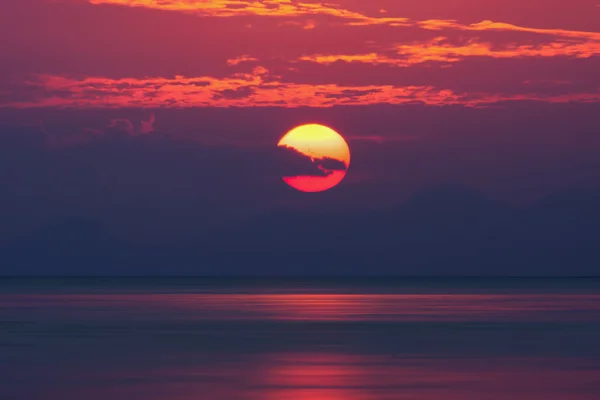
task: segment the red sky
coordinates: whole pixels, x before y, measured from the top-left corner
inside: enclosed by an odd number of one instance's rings
[[[283,107],[381,104],[403,104],[417,101],[434,105],[458,104],[483,107],[503,100],[538,100],[548,102],[595,102],[599,100],[600,8],[599,0],[484,0],[424,0],[419,2],[394,0],[338,0],[334,2],[278,0],[262,1],[230,0],[25,0],[1,2],[0,8],[0,49],[3,55],[0,104],[9,107],[69,106],[74,107],[183,107],[272,106]]]

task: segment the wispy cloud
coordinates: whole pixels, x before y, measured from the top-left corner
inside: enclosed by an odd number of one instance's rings
[[[253,62],[258,61],[258,59],[254,57],[248,56],[250,55],[242,55],[231,59],[228,59],[226,62],[228,66],[234,66],[247,62]]]
[[[345,19],[352,25],[369,25],[386,24],[394,26],[404,26],[408,23],[408,18],[386,17],[371,17],[359,12],[342,8],[338,5],[327,3],[308,3],[289,0],[210,0],[206,1],[194,0],[83,0],[93,4],[109,4],[132,7],[143,7],[171,11],[176,11],[216,17],[249,16],[267,16],[282,17],[315,16],[320,15],[336,17]],[[310,29],[315,21],[303,25],[303,29]]]
[[[489,20],[485,20],[480,22],[466,25],[453,20],[427,20],[417,22],[417,25],[429,30],[454,29],[466,31],[512,31],[533,33],[564,38],[589,39],[600,41],[600,32],[591,32],[560,29],[549,29],[525,27],[502,22],[497,22]]]
[[[427,19],[427,9],[409,18],[402,17],[402,9],[389,0],[362,7],[354,0],[343,0],[331,3],[288,0],[36,0],[44,10],[26,6],[19,9],[28,20],[37,21],[51,12],[48,25],[4,24],[5,33],[14,34],[15,40],[6,41],[6,63],[0,70],[0,107],[262,107],[329,107],[338,105],[397,104],[416,102],[439,105],[458,104],[473,106],[507,100],[568,101],[594,101],[598,97],[600,80],[595,72],[600,62],[600,33],[578,29],[535,28],[501,21],[505,17],[514,22],[509,15],[490,11],[489,18],[481,9],[476,19],[440,19],[448,14],[439,13],[439,19]],[[133,22],[117,24],[116,28],[103,30],[114,19]],[[93,25],[93,29],[75,35],[73,30]],[[12,8],[0,6],[7,16]],[[143,129],[150,131],[153,123],[149,122]],[[204,38],[199,50],[197,38]]]
[[[82,79],[44,75],[29,80],[27,84],[44,89],[45,97],[37,97],[29,101],[7,102],[1,105],[7,107],[94,107],[107,108],[130,107],[152,108],[159,107],[264,107],[268,106],[289,107],[329,107],[342,105],[397,104],[418,102],[433,105],[453,105],[480,106],[492,103],[515,100],[532,100],[552,102],[591,101],[600,101],[600,92],[579,94],[543,95],[533,92],[511,94],[489,93],[458,93],[451,90],[429,86],[409,86],[377,85],[347,86],[332,84],[312,85],[265,80],[264,69],[257,69],[251,74],[238,74],[225,78],[204,77],[190,78],[185,77],[136,79],[111,79],[100,77],[90,77]],[[133,129],[131,122],[114,121],[115,125],[121,123],[129,130]],[[143,127],[144,131],[149,131],[155,120],[151,119]]]
[[[458,62],[468,57],[514,58],[523,57],[548,57],[565,56],[579,58],[587,58],[600,54],[600,41],[587,41],[582,43],[559,41],[537,45],[524,45],[510,44],[500,47],[489,42],[470,41],[466,44],[460,45],[445,42],[446,37],[439,37],[425,43],[399,44],[393,47],[393,53],[389,51],[382,53],[373,52],[365,54],[319,54],[302,56],[298,60],[314,62],[321,64],[329,65],[336,62],[361,63],[376,65],[389,65],[403,67],[426,62],[438,62],[449,63]]]
[[[325,2],[313,3],[289,0],[80,0],[95,4],[108,4],[132,7],[141,7],[172,11],[176,11],[216,17],[253,16],[290,17],[323,15],[343,19],[346,24],[355,26],[368,25],[384,25],[401,27],[416,26],[431,30],[452,29],[475,31],[516,31],[550,35],[566,38],[582,38],[600,40],[600,32],[591,32],[561,29],[549,29],[520,26],[500,21],[486,20],[471,24],[462,24],[455,20],[433,19],[419,21],[404,17],[390,17],[385,9],[380,9],[377,15],[369,15],[365,13],[343,7],[339,4]],[[314,27],[314,20],[301,26],[310,28]]]

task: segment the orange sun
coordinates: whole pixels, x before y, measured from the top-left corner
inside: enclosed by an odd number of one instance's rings
[[[285,176],[281,179],[290,186],[304,192],[320,192],[330,189],[340,183],[346,174],[350,161],[350,150],[344,138],[331,128],[317,124],[305,124],[291,130],[279,141],[278,146],[292,148],[310,159],[316,167],[322,173],[313,175]],[[337,162],[340,166],[333,169],[327,161]]]

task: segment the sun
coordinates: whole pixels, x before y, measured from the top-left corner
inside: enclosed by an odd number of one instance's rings
[[[344,178],[350,163],[350,148],[342,136],[334,130],[326,126],[318,124],[306,124],[294,128],[285,134],[278,143],[278,147],[287,147],[295,150],[306,158],[307,163],[313,163],[315,173],[310,175],[305,174],[294,176],[283,176],[283,181],[293,188],[305,192],[321,192],[332,188],[340,183]]]

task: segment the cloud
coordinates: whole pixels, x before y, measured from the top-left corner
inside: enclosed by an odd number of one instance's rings
[[[0,109],[0,185],[3,189],[0,199],[0,240],[4,232],[19,233],[28,226],[62,215],[83,216],[103,221],[122,235],[137,240],[145,240],[150,235],[166,241],[186,237],[188,230],[207,225],[223,225],[282,205],[299,208],[312,206],[321,210],[382,208],[402,200],[422,187],[450,181],[474,187],[494,197],[519,201],[529,201],[551,192],[576,185],[600,182],[599,104],[512,103],[488,108],[405,106],[338,107],[330,109],[239,108],[221,109],[198,108],[116,109]],[[277,140],[290,128],[309,119],[334,127],[351,142],[352,166],[339,189],[321,196],[301,198],[280,181],[284,172],[321,174],[307,157],[287,159],[276,146]],[[128,119],[135,127],[142,120],[148,121],[150,112],[156,115],[155,131],[146,135],[129,135],[124,132],[106,132],[110,119]],[[71,145],[47,148],[39,123],[60,142],[72,138]],[[101,128],[103,134],[85,132],[85,127]],[[372,136],[380,136],[384,144],[376,143]]]
[[[392,142],[409,142],[413,141],[418,140],[418,136],[404,135],[389,136],[379,135],[353,135],[345,137],[347,140],[353,142],[370,142],[380,144]]]
[[[319,166],[329,171],[343,171],[347,170],[347,165],[342,161],[332,158],[328,157],[324,157],[319,159],[314,159],[313,162],[316,162],[318,166]]]
[[[596,72],[600,58],[600,33],[586,30],[587,25],[567,24],[561,14],[560,22],[533,19],[537,27],[524,22],[503,3],[494,9],[473,5],[473,13],[438,3],[434,20],[430,1],[409,6],[386,0],[379,0],[373,4],[348,0],[331,3],[315,3],[288,1],[176,1],[126,0],[49,2],[42,0],[27,0],[27,4],[6,2],[0,5],[0,37],[11,38],[0,42],[6,61],[0,68],[0,107],[80,107],[85,108],[152,107],[330,107],[344,105],[401,104],[420,102],[427,104],[481,106],[495,101],[530,100],[553,102],[597,100],[600,83]],[[217,39],[203,41],[200,52],[195,39],[211,36]],[[536,8],[528,4],[525,8],[531,13]],[[231,24],[223,24],[223,18],[231,18]],[[301,29],[310,21],[312,29]],[[152,26],[164,26],[165,30],[155,30]],[[195,14],[203,15],[201,24]]]
[[[466,31],[510,31],[534,33],[538,34],[555,36],[561,38],[590,39],[588,40],[600,41],[600,32],[592,32],[560,29],[534,28],[515,25],[509,23],[486,20],[476,23],[464,25],[452,20],[433,20],[418,21],[417,24],[425,29],[438,30],[449,28]]]
[[[228,66],[235,66],[242,63],[259,61],[258,60],[257,58],[246,55],[243,55],[230,59],[227,60],[226,63]]]
[[[214,93],[212,98],[216,100],[234,100],[245,99],[251,96],[255,91],[254,87],[248,86],[241,86],[234,89],[227,89],[218,91]]]
[[[138,124],[134,124],[131,119],[123,118],[119,118],[111,119],[106,127],[109,129],[113,129],[122,131],[132,136],[148,134],[154,132],[154,124],[156,120],[154,113],[151,113],[148,120],[141,120]],[[103,130],[96,130],[101,132]]]
[[[318,92],[317,95],[323,95],[329,99],[358,99],[367,97],[372,94],[376,94],[381,92],[381,89],[375,88],[370,89],[366,89],[362,90],[358,89],[344,89],[338,93],[329,93],[323,92],[325,93]]]
[[[70,125],[66,127],[62,124],[49,128],[47,123],[41,118],[38,123],[31,125],[39,128],[38,133],[42,134],[38,141],[42,148],[56,150],[76,146],[88,145],[93,142],[104,139],[108,136],[121,136],[124,134],[128,136],[135,136],[148,135],[155,131],[154,124],[156,120],[154,112],[147,119],[141,118],[138,123],[134,118],[109,118],[107,123],[104,121],[93,126],[78,126]],[[25,123],[20,126],[28,126],[31,124]]]
[[[301,56],[298,60],[328,65],[340,62],[349,63],[362,63],[372,65],[388,65],[398,67],[408,67],[417,64],[432,62],[447,63],[456,63],[470,57],[511,58],[534,57],[564,57],[587,58],[600,55],[600,41],[572,42],[558,41],[535,45],[520,45],[512,43],[501,46],[488,42],[480,42],[472,40],[465,44],[458,44],[448,43],[446,37],[438,37],[430,41],[421,43],[401,44],[394,45],[392,50],[380,53],[374,52],[363,54],[318,54]]]
[[[176,11],[214,17],[254,16],[269,17],[284,17],[321,16],[334,17],[351,26],[376,26],[383,25],[395,27],[419,26],[427,29],[436,30],[447,28],[478,31],[491,30],[502,30],[526,32],[554,35],[558,37],[585,38],[600,40],[600,33],[563,29],[556,29],[524,27],[506,22],[493,21],[488,19],[472,24],[462,24],[453,19],[433,19],[419,20],[406,17],[390,16],[389,12],[376,4],[370,15],[355,9],[359,8],[351,1],[341,1],[337,4],[323,2],[319,3],[297,2],[290,0],[213,0],[209,1],[171,0],[86,0],[93,4],[109,4],[130,7],[140,7],[171,11]],[[297,24],[307,29],[314,29],[314,21],[310,20],[305,23]],[[398,12],[406,14],[412,14],[409,6],[405,9],[400,5]],[[398,7],[394,2],[389,4]],[[440,8],[438,3],[435,8]]]
[[[314,158],[303,154],[294,148],[287,146],[279,146],[277,149],[277,169],[282,175],[287,177],[298,176],[325,176],[329,175],[334,171],[343,171],[347,170],[347,165],[342,161],[327,157],[319,158]]]
[[[134,127],[132,122],[128,119],[111,119],[108,128],[113,128],[124,131],[130,135],[134,135]]]
[[[170,133],[177,128],[145,134],[108,134],[110,129],[120,128],[136,133],[136,116],[120,116],[105,124],[101,135],[94,131],[94,140],[90,140],[81,127],[85,124],[91,125],[98,116],[86,117],[86,111],[75,111],[73,120],[80,120],[78,126],[73,125],[73,121],[45,124],[43,133],[39,123],[10,128],[3,125],[0,135],[0,171],[12,171],[0,174],[0,186],[4,189],[0,201],[0,218],[5,222],[0,228],[0,243],[5,234],[13,234],[32,221],[37,223],[66,215],[103,220],[127,237],[143,241],[150,236],[172,241],[199,227],[222,226],[230,221],[238,221],[268,210],[291,195],[280,178],[286,174],[297,175],[325,176],[332,170],[345,169],[343,163],[329,159],[313,160],[294,151],[286,152],[273,144],[262,146],[204,145],[193,139],[175,138]],[[63,144],[68,139],[81,138],[66,145],[47,146],[47,132]],[[165,126],[179,120],[176,111]]]
[[[503,101],[528,100],[551,102],[587,102],[600,100],[600,92],[580,93],[562,93],[555,95],[547,95],[531,91],[531,86],[526,85],[525,91],[510,94],[485,92],[463,93],[431,86],[411,86],[377,85],[345,86],[334,84],[301,84],[276,81],[264,81],[263,75],[251,74],[236,74],[228,78],[201,77],[189,78],[185,77],[136,79],[114,79],[95,77],[81,79],[58,76],[40,75],[26,82],[25,88],[36,93],[36,97],[28,101],[24,99],[15,102],[10,100],[0,103],[0,107],[30,108],[35,107],[80,107],[109,108],[132,107],[143,108],[166,107],[307,107],[330,107],[343,105],[404,104],[416,102],[433,105],[454,105],[479,106]],[[129,132],[134,132],[127,121],[114,121],[115,126],[119,125]],[[210,84],[198,86],[198,81]],[[45,97],[39,93],[46,93]]]
[[[399,17],[371,17],[359,12],[343,8],[338,5],[327,3],[319,3],[297,2],[290,0],[213,0],[209,1],[169,0],[87,0],[92,4],[107,4],[131,7],[142,7],[170,11],[175,11],[195,14],[203,16],[220,17],[248,16],[275,17],[324,16],[335,17],[346,20],[352,25],[373,25],[386,24],[394,26],[402,26],[407,24],[408,19]],[[309,21],[301,27],[309,30],[314,28],[314,21]]]
[[[155,130],[154,125],[156,118],[154,113],[153,112],[150,116],[149,120],[142,120],[140,123],[139,133],[142,134],[147,134],[152,132]]]
[[[143,241],[151,234],[169,240],[199,226],[221,226],[225,223],[252,215],[270,206],[288,191],[280,178],[290,162],[279,159],[276,146],[249,148],[230,146],[206,146],[191,140],[170,138],[168,134],[155,132],[143,135],[111,134],[96,135],[95,140],[85,140],[66,146],[47,147],[39,127],[31,126],[28,132],[14,130],[9,135],[5,128],[0,136],[0,171],[13,171],[9,174],[0,173],[0,184],[4,190],[0,201],[0,217],[4,222],[6,216],[15,215],[15,224],[26,224],[29,220],[44,221],[46,217],[74,216],[83,215],[93,219],[99,218],[118,228],[122,234]],[[56,138],[85,137],[79,127],[72,130],[51,129]],[[127,119],[118,118],[107,125],[131,130],[133,124]],[[307,159],[301,172],[311,173],[318,170]],[[17,229],[8,225],[0,227],[0,238],[7,229],[14,233]],[[27,216],[21,210],[32,209]],[[22,189],[25,181],[27,190]]]

